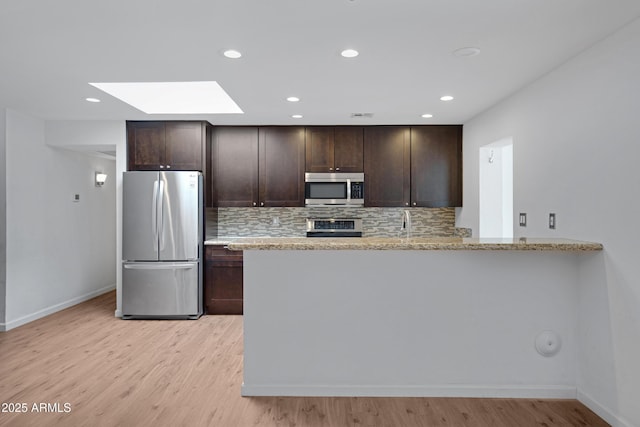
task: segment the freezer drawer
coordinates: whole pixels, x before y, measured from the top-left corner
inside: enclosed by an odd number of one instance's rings
[[[139,318],[198,318],[202,313],[202,293],[200,267],[200,262],[124,262],[123,267],[122,300],[122,311],[124,319]]]

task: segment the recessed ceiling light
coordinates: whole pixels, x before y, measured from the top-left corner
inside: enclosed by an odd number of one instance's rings
[[[450,101],[454,99],[454,97],[449,95],[445,95],[440,98],[440,100],[445,101]]]
[[[428,114],[422,114],[421,117],[426,118],[432,118],[433,116],[434,115],[430,114],[426,113]]]
[[[291,116],[292,118],[299,119],[303,117],[303,116],[299,114],[295,114]]]
[[[102,101],[101,100],[96,98],[95,98],[90,97],[86,98],[86,101],[94,103],[98,103]]]
[[[204,81],[202,82],[135,82],[113,83],[89,83],[93,86],[148,114],[243,114],[243,112],[216,81]]]
[[[480,53],[480,49],[476,47],[464,47],[453,51],[453,55],[460,57],[470,57],[478,55]]]
[[[294,96],[289,96],[291,97],[287,97],[286,100],[290,102],[299,102],[300,100],[299,98]]]
[[[224,56],[231,59],[237,59],[241,57],[242,57],[242,53],[236,50],[230,49],[229,50],[225,50],[223,53]]]
[[[359,54],[359,52],[353,49],[346,49],[341,52],[341,55],[346,58],[353,58],[358,56]]]

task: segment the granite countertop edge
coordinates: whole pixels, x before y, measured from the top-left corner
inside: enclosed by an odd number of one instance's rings
[[[267,237],[254,238],[248,237],[232,237],[226,238],[221,237],[205,240],[205,245],[225,245],[231,250],[379,250],[481,250],[502,251],[506,250],[529,251],[554,251],[577,252],[599,251],[603,250],[603,245],[599,243],[559,238],[527,238],[505,239],[491,239],[448,237],[425,237],[403,238],[381,237],[346,238]]]

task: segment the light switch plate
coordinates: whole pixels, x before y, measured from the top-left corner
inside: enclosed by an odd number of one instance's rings
[[[556,227],[556,214],[554,213],[549,213],[549,229],[555,229]]]
[[[522,227],[526,227],[527,219],[527,214],[525,213],[520,213],[519,216],[519,225]]]
[[[79,202],[80,200],[80,195],[78,194],[74,194],[72,199],[74,203],[75,202]]]

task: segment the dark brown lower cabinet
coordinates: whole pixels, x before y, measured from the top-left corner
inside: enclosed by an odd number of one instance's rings
[[[243,253],[240,251],[232,251],[221,245],[207,245],[205,248],[204,299],[205,299],[206,314],[243,314]]]

